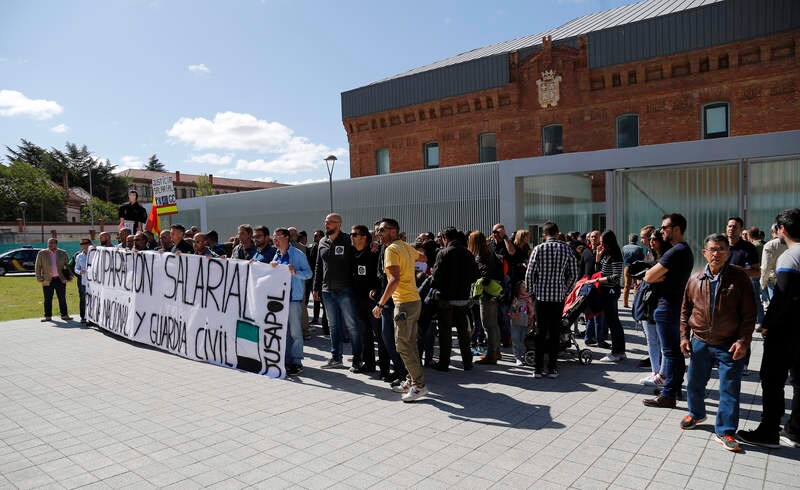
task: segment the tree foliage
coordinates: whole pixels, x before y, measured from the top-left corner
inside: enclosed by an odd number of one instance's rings
[[[195,182],[197,187],[196,192],[197,197],[213,195],[213,187],[211,182],[207,174],[202,174],[198,176]]]
[[[15,160],[8,166],[0,165],[0,221],[12,221],[22,216],[22,208],[18,203],[27,202],[27,218],[41,219],[43,211],[45,221],[63,221],[65,217],[65,206],[66,192],[54,185],[46,171],[19,160]]]
[[[101,220],[113,224],[118,222],[118,212],[119,206],[110,202],[105,201],[95,197],[92,199],[93,205],[94,220],[96,224]],[[80,216],[81,214],[81,221],[85,223],[91,223],[91,215],[92,211],[88,202],[86,202],[81,205]]]
[[[144,170],[163,172],[166,172],[166,168],[164,164],[158,159],[156,153],[150,156],[147,164],[145,165]]]

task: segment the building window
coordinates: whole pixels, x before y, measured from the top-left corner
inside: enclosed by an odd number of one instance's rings
[[[376,151],[376,175],[389,174],[390,172],[390,167],[389,148],[381,148]]]
[[[181,188],[181,198],[185,199],[187,196],[186,188]]]
[[[196,197],[196,189],[192,188],[191,190],[190,188],[190,197],[192,197],[192,198]]]
[[[721,102],[705,105],[703,108],[703,138],[707,139],[725,137],[729,137],[729,106],[727,102]]]
[[[543,155],[551,155],[563,153],[562,125],[550,125],[544,127],[542,130],[542,151]]]
[[[489,162],[493,162],[497,160],[496,149],[496,133],[484,133],[479,136],[479,163]]]
[[[625,114],[617,117],[616,122],[617,148],[635,147],[639,145],[639,119],[638,114]]]
[[[433,141],[423,144],[424,164],[424,168],[439,168],[439,147],[438,142]]]

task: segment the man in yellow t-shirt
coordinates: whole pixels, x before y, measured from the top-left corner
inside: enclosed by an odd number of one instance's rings
[[[406,402],[413,402],[428,393],[417,347],[417,337],[418,321],[421,310],[421,301],[416,287],[415,276],[415,261],[425,261],[425,256],[418,253],[414,247],[399,239],[399,224],[395,219],[383,218],[377,231],[382,235],[382,243],[386,246],[384,259],[388,282],[387,286],[373,311],[374,318],[379,318],[390,297],[395,304],[394,315],[396,348],[404,363],[408,372],[408,378],[392,388],[396,392],[403,393],[402,400]]]

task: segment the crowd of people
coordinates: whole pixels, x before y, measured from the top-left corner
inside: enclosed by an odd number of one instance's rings
[[[597,299],[593,315],[587,315],[584,344],[609,350],[600,361],[614,363],[627,361],[625,333],[619,315],[619,298],[645,333],[649,357],[639,364],[651,372],[641,383],[659,388],[658,396],[643,401],[647,407],[674,408],[681,397],[686,366],[685,355],[690,357],[687,388],[688,413],[679,424],[686,431],[705,421],[705,387],[716,364],[720,378],[719,401],[715,430],[718,441],[728,450],[739,451],[739,441],[776,448],[780,441],[800,447],[800,387],[797,383],[799,357],[793,350],[799,331],[793,316],[800,304],[800,208],[778,213],[768,243],[757,228],[745,229],[742,218],[732,217],[702,241],[705,266],[695,268],[694,256],[685,239],[687,221],[680,213],[666,214],[659,225],[645,225],[621,247],[613,230],[563,233],[554,222],[544,223],[541,243],[532,243],[529,230],[507,231],[502,223],[494,225],[487,237],[481,230],[464,231],[451,227],[437,233],[423,233],[410,243],[395,218],[383,218],[370,225],[357,224],[344,231],[342,215],[332,213],[325,217],[323,229],[315,230],[311,241],[305,231],[241,224],[236,235],[221,244],[217,231],[202,232],[176,223],[156,237],[146,232],[121,229],[116,244],[109,233],[100,233],[98,245],[140,251],[172,252],[288,265],[292,278],[285,362],[288,376],[302,373],[304,342],[310,339],[310,325],[319,324],[330,341],[330,356],[321,369],[349,369],[353,374],[377,375],[408,403],[428,394],[424,368],[450,372],[455,328],[462,370],[469,371],[476,365],[495,365],[502,360],[502,348],[511,349],[516,366],[526,366],[533,343],[532,378],[556,378],[565,300],[577,285],[590,284]],[[78,278],[82,322],[86,323],[82,277],[91,240],[81,240],[81,250],[70,262],[53,238],[36,259],[36,274],[44,289],[46,322],[51,320],[53,293],[58,295],[62,318],[69,319],[63,293],[70,268]],[[754,330],[765,338],[761,374],[764,415],[758,429],[737,432],[741,378],[747,365]],[[793,371],[794,395],[791,417],[782,431],[780,425],[784,410],[784,387],[789,371]],[[313,318],[309,318],[309,298],[314,297]],[[349,343],[351,355],[345,364],[345,345]],[[438,358],[434,348],[438,336]]]

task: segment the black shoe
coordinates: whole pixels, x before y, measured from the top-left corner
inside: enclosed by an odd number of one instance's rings
[[[445,372],[449,372],[449,368],[448,365],[446,365],[440,362],[434,362],[430,364],[432,368],[438,371]]]
[[[653,399],[647,399],[643,400],[643,404],[648,407],[663,408],[676,408],[676,401],[674,398],[670,398],[663,396],[659,396]]]
[[[611,349],[612,345],[605,341],[603,341],[597,343],[597,347],[607,349]]]
[[[295,365],[290,365],[287,369],[287,375],[292,376],[300,374],[303,370],[303,366],[298,364],[293,364]]]
[[[351,366],[349,370],[351,373],[360,374],[366,374],[374,372],[375,368],[369,369],[365,368],[362,364],[361,366],[354,365],[352,366]]]
[[[590,341],[585,341],[585,345],[589,347],[594,347],[598,345],[596,340],[588,340]]]
[[[649,358],[646,358],[641,360],[638,364],[638,368],[644,369],[648,369],[652,367],[651,362]]]
[[[763,430],[761,424],[759,427],[754,430],[739,430],[736,435],[739,440],[745,443],[763,447],[776,449],[780,447],[780,438],[778,433],[769,433],[769,431]]]
[[[682,390],[676,394],[676,398],[678,401],[682,401],[683,400],[682,395]],[[654,394],[657,396],[661,396],[662,388],[658,388],[654,390]]]
[[[392,372],[392,373],[382,377],[381,379],[385,382],[389,383],[393,383],[395,381],[400,378],[397,373]]]
[[[787,445],[787,446],[796,448],[800,447],[800,435],[788,431],[786,427],[779,433],[780,441]]]

